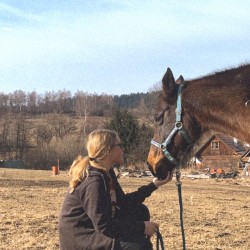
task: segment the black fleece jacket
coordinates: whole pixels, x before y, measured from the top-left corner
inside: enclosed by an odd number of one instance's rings
[[[116,203],[117,207],[115,215],[112,218],[112,207],[109,189],[109,179],[105,172],[90,166],[88,167],[89,175],[80,185],[78,185],[73,194],[68,191],[65,196],[59,219],[59,228],[60,250],[67,250],[89,249],[94,250],[115,250],[115,242],[124,235],[138,236],[143,235],[145,227],[143,221],[137,221],[132,218],[133,210],[144,201],[146,197],[150,196],[153,191],[157,189],[153,183],[140,187],[137,191],[131,193],[125,194],[118,182],[113,170],[110,171],[116,193]]]

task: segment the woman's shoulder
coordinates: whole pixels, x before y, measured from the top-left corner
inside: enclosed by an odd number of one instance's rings
[[[102,172],[98,169],[94,169],[93,167],[88,169],[88,172],[85,179],[84,179],[78,187],[78,189],[82,190],[83,191],[87,189],[95,189],[99,187],[104,187],[106,190],[108,186],[108,178],[105,173]]]
[[[87,171],[87,176],[91,178],[103,179],[107,180],[105,179],[108,179],[108,177],[106,173],[102,170],[94,167],[92,166],[88,166]]]

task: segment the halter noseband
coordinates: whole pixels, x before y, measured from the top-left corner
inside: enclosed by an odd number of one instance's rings
[[[183,84],[180,84],[178,88],[177,102],[176,113],[176,122],[174,127],[170,133],[167,137],[165,141],[161,143],[157,142],[153,139],[151,141],[151,145],[153,145],[161,149],[165,155],[168,160],[173,164],[177,166],[179,163],[170,153],[167,149],[167,146],[170,144],[173,137],[178,131],[184,139],[188,144],[192,144],[192,141],[188,136],[186,132],[183,127],[183,125],[181,119],[182,110],[181,99],[181,94],[183,86]]]

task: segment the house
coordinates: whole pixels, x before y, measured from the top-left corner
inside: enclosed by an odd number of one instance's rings
[[[202,163],[196,166],[196,168],[209,169],[220,169],[226,172],[237,171],[241,166],[241,158],[246,151],[246,149],[242,142],[232,137],[228,136],[224,134],[214,134],[201,146],[195,154],[195,158]]]

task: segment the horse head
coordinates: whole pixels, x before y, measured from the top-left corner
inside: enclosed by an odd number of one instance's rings
[[[182,160],[185,153],[195,139],[198,129],[194,118],[188,108],[188,103],[186,103],[184,99],[186,86],[182,75],[176,82],[171,70],[168,68],[162,80],[162,91],[154,119],[155,124],[154,133],[147,161],[149,169],[150,169],[153,175],[161,179],[165,179],[170,171],[179,165]]]

